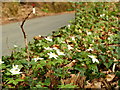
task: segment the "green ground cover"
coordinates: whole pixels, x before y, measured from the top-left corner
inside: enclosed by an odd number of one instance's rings
[[[24,48],[19,48],[16,46],[13,53],[9,56],[3,56],[2,58],[3,62],[1,62],[2,64],[2,71],[3,75],[2,76],[2,80],[3,88],[27,88],[25,89],[34,88],[101,88],[108,89],[106,88],[112,89],[120,86],[120,80],[119,82],[120,72],[119,70],[120,68],[119,62],[120,58],[119,54],[120,48],[120,32],[118,28],[118,16],[119,18],[118,12],[117,3],[76,3],[78,4],[80,8],[77,8],[76,18],[74,22],[71,23],[71,25],[66,26],[52,33],[52,35],[44,36],[35,36],[34,41],[29,43],[29,45],[30,61],[27,61],[27,56],[26,49]]]

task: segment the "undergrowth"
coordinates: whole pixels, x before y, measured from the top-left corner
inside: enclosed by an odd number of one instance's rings
[[[120,86],[120,82],[119,80],[120,74],[120,70],[119,72],[120,67],[119,63],[120,59],[119,53],[120,49],[119,40],[120,42],[120,32],[118,28],[118,8],[116,7],[116,3],[76,3],[80,5],[80,8],[77,8],[76,19],[76,20],[69,25],[59,29],[59,30],[52,33],[52,35],[44,36],[39,35],[39,36],[34,37],[34,41],[29,43],[29,47],[30,59],[29,63],[26,59],[27,59],[27,54],[25,50],[25,48],[20,48],[16,46],[14,52],[9,56],[3,56],[2,59],[2,74],[3,72],[2,79],[3,77],[2,82],[3,88],[22,88],[26,89],[33,88],[101,88],[108,89],[106,88],[112,89]]]

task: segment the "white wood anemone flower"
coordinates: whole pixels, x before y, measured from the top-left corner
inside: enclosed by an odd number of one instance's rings
[[[73,36],[70,38],[74,41],[75,41],[75,37]]]
[[[53,50],[53,48],[48,47],[44,47],[45,50]]]
[[[70,26],[72,25],[68,24],[68,28],[70,28]]]
[[[31,59],[34,60],[36,62],[39,60],[43,60],[45,58],[40,58],[39,57]]]
[[[51,52],[46,54],[50,55],[49,56],[49,58],[53,58],[57,59],[58,56],[54,53]]]
[[[60,50],[56,47],[51,48],[53,49],[56,50]]]
[[[62,43],[67,43],[64,41],[62,41]]]
[[[60,55],[65,55],[64,52],[59,51],[61,50],[56,50],[57,54]]]
[[[98,63],[99,63],[98,59],[95,58],[97,57],[93,55],[89,55],[87,56],[91,58],[93,63],[97,62]]]
[[[45,38],[47,41],[52,41],[52,38],[49,36]]]
[[[101,14],[100,17],[104,17],[105,15],[106,14]]]
[[[68,50],[70,50],[74,48],[69,45],[66,46],[68,46]]]
[[[87,32],[87,35],[91,35],[93,33],[91,32]]]
[[[108,40],[111,40],[110,36],[109,38],[108,36]]]
[[[0,66],[3,62],[4,63],[0,58]]]
[[[93,51],[93,50],[90,46],[89,49],[85,50],[88,51]]]
[[[37,36],[41,37],[43,36],[39,35]]]
[[[18,65],[13,65],[13,67],[10,71],[12,74],[13,75],[19,74],[23,72],[20,72],[20,68],[19,70]]]

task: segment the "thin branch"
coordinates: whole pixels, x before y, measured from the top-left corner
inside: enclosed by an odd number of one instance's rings
[[[23,27],[26,20],[27,20],[29,16],[32,12],[32,10],[23,21],[21,25],[22,33],[23,31],[25,45],[27,54],[28,62],[30,60],[28,47],[27,34],[26,35],[25,31]]]

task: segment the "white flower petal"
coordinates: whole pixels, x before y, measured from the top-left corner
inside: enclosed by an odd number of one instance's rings
[[[97,57],[93,55],[89,55],[87,56],[91,58],[93,63],[97,62],[98,63],[99,63],[98,59],[95,58]]]
[[[44,47],[45,50],[54,50],[52,48],[48,47],[46,47],[48,48]]]
[[[16,66],[13,65],[13,67],[14,69],[18,69],[18,65],[14,65]]]
[[[52,41],[52,38],[50,37],[44,38],[48,41]]]
[[[58,56],[54,53],[51,52],[46,54],[50,55],[49,56],[49,58],[53,58],[57,59]]]
[[[39,60],[43,60],[45,58],[40,58],[39,57],[31,59],[34,60],[36,62]]]
[[[68,46],[68,50],[72,49],[74,48],[69,45]]]
[[[67,43],[64,41],[62,41],[62,43]]]
[[[73,36],[70,38],[74,41],[75,41],[75,37]]]
[[[53,49],[56,50],[60,50],[56,47],[51,48]]]
[[[98,59],[94,58],[92,58],[93,63],[97,62],[98,63],[99,63]]]
[[[56,51],[58,55],[65,55],[64,52],[62,52],[58,50]]]
[[[13,75],[22,73],[21,71],[20,73],[20,68],[19,70],[18,65],[13,65],[13,67],[10,71]]]
[[[93,51],[93,50],[90,46],[89,49],[85,50],[88,51]]]
[[[105,15],[106,14],[101,14],[100,17],[104,17]]]
[[[92,55],[88,55],[88,57],[92,58],[96,58],[96,56]]]
[[[92,33],[91,32],[87,32],[87,35],[91,35]]]
[[[18,69],[12,69],[14,70],[11,69],[10,71],[13,75],[23,73],[18,71],[21,71]]]
[[[0,64],[4,63],[0,58]]]
[[[42,37],[40,34],[39,37]]]
[[[70,28],[70,24],[68,24],[68,28]]]

